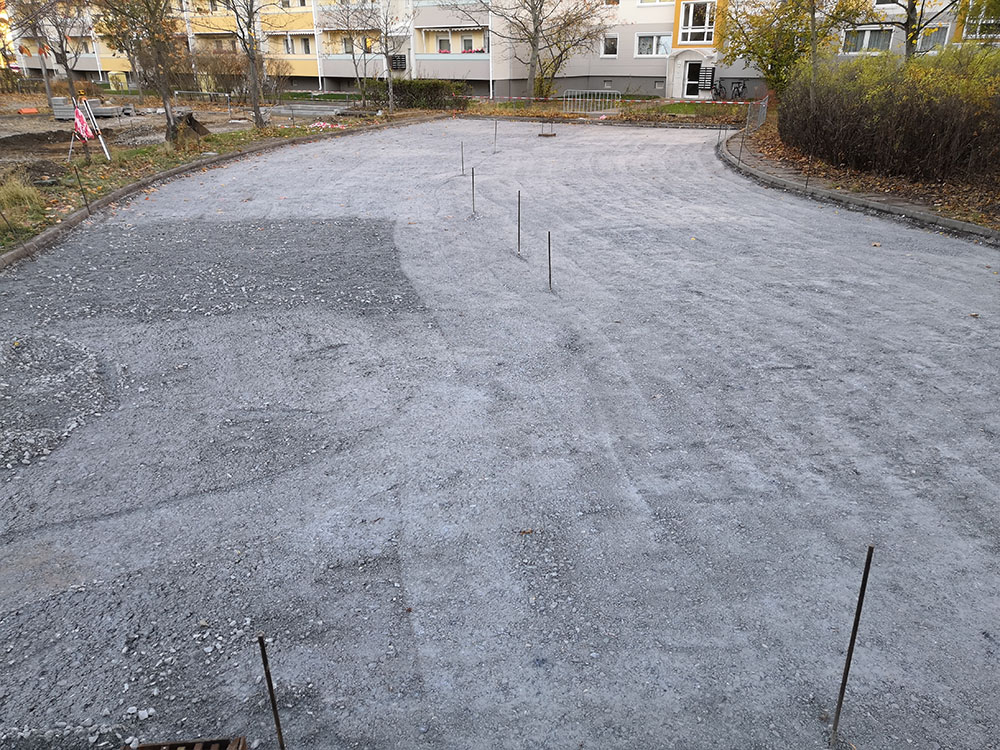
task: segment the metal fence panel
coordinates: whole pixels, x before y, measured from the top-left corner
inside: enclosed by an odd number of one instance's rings
[[[571,90],[564,91],[562,96],[564,113],[573,113],[582,114],[607,111],[616,109],[620,107],[622,96],[621,91],[611,90]]]

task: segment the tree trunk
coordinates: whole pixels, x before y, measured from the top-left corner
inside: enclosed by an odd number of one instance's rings
[[[904,26],[905,44],[905,57],[908,61],[915,55],[917,44],[918,33],[917,4],[916,0],[907,0],[907,13]]]
[[[52,100],[53,98],[51,84],[44,56],[39,49],[39,57],[44,85],[48,104],[51,109],[52,106]]]
[[[388,99],[388,111],[390,116],[393,114],[395,106],[394,98],[393,79],[391,68],[391,56],[387,51],[384,55],[386,70],[387,91]]]
[[[253,52],[247,56],[250,64],[251,89],[250,93],[255,128],[263,128],[265,124],[261,111],[260,105],[261,93],[260,72],[257,64],[258,60],[257,58],[256,39],[251,39],[250,46]]]
[[[168,53],[160,53],[164,55],[156,63],[156,88],[163,105],[166,123],[165,142],[173,142],[177,140],[179,133],[178,122],[172,106],[168,72],[170,64],[162,62]]]
[[[74,89],[74,75],[64,55],[64,60],[63,64],[66,71],[68,89],[71,99],[75,98],[78,95]]]
[[[534,97],[536,88],[536,83],[539,53],[539,31],[537,27],[533,36],[530,42],[530,52],[528,68],[528,97]]]

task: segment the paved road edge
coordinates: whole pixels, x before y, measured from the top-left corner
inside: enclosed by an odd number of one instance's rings
[[[742,135],[741,131],[720,142],[716,148],[716,154],[726,165],[735,170],[753,178],[765,185],[858,209],[873,211],[903,218],[925,226],[944,229],[981,240],[986,240],[993,244],[1000,245],[1000,232],[980,225],[939,216],[928,212],[909,210],[848,193],[843,193],[822,188],[808,187],[756,168],[742,162],[730,149],[730,142]]]
[[[287,146],[384,129],[423,123],[446,118],[451,115],[443,113],[439,115],[429,115],[410,119],[376,124],[332,132],[324,132],[293,138],[272,140],[249,146],[239,151],[209,157],[191,162],[148,176],[91,201],[89,211],[84,208],[69,214],[59,223],[48,228],[9,251],[0,255],[0,271],[21,260],[29,258],[53,245],[67,233],[102,209],[116,202],[130,198],[141,190],[154,184],[166,181],[188,172]]]

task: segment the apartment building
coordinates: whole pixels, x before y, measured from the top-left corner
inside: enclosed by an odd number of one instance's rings
[[[573,56],[556,81],[557,89],[605,89],[678,98],[710,98],[713,80],[738,78],[751,81],[759,76],[744,65],[724,69],[719,63],[715,0],[605,0],[613,26],[591,50]],[[403,43],[390,65],[393,75],[411,78],[440,78],[465,81],[476,94],[520,97],[528,94],[527,66],[517,60],[494,14],[462,12],[441,0],[401,0],[400,16],[410,19],[408,25],[398,31]],[[372,39],[354,37],[353,55],[350,36],[337,24],[337,6],[321,0],[280,0],[263,8],[258,29],[269,59],[280,60],[293,89],[340,90],[353,88],[357,60],[369,76],[384,77],[386,64],[373,48]],[[189,50],[196,52],[221,52],[237,50],[233,17],[220,0],[180,0],[177,9]],[[128,61],[108,48],[90,27],[80,39],[82,51],[73,70],[90,79],[106,80],[108,72],[129,71]],[[32,76],[41,75],[37,43],[27,38],[18,41],[21,66]],[[54,60],[47,58],[48,69],[54,68]]]
[[[916,50],[918,54],[931,54],[945,46],[970,42],[991,42],[1000,40],[1000,19],[981,16],[966,18],[960,8],[933,18],[941,7],[940,3],[931,2],[925,9],[924,15],[934,19],[920,34]],[[903,23],[907,11],[893,0],[874,0],[877,13],[885,19],[885,23],[867,24],[844,30],[840,54],[850,56],[892,51],[901,54],[905,52],[905,37],[903,29],[892,24]]]

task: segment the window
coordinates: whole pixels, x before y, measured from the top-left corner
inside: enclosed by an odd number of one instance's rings
[[[670,34],[658,34],[656,35],[637,35],[637,41],[636,56],[666,56],[670,50]]]
[[[302,54],[306,55],[310,54],[310,47],[311,49],[310,40],[308,37],[303,37],[301,40]]]
[[[223,49],[223,40],[221,39],[215,39],[214,42],[214,47],[216,51],[222,51]]]
[[[484,45],[484,53],[490,53],[490,33],[488,29],[483,29]]]
[[[284,54],[289,55],[294,54],[294,40],[290,37],[286,36],[284,40]]]
[[[658,80],[654,81],[654,89],[661,90],[663,90],[665,86],[665,81],[661,80]]]
[[[918,50],[922,52],[928,51],[947,45],[949,26],[940,26],[938,27],[927,27],[922,33],[918,45]]]
[[[603,85],[604,89],[608,89],[609,90],[611,89],[613,84],[613,80],[611,79],[604,79],[603,81]]]
[[[91,54],[91,48],[90,41],[86,39],[81,39],[81,52],[84,54]]]
[[[461,40],[462,44],[462,52],[473,52],[473,37],[469,36],[463,36]]]
[[[712,42],[714,35],[714,24],[715,2],[689,2],[682,5],[680,42],[685,43],[699,43]]]
[[[352,41],[350,37],[346,36],[342,38],[342,50],[343,54],[352,54]]]
[[[968,38],[979,39],[1000,38],[1000,17],[992,18],[980,17],[979,19],[969,22],[965,35]]]
[[[608,35],[603,38],[602,52],[602,56],[607,57],[617,57],[618,53],[618,35]]]
[[[307,5],[307,0],[299,0],[299,6],[302,7],[306,7]]]
[[[892,29],[857,29],[845,32],[843,52],[847,54],[853,54],[865,51],[884,51],[889,49],[892,35]]]
[[[291,0],[281,0],[280,5],[283,8],[289,8],[291,4]]]
[[[217,12],[218,8],[218,5],[217,0],[209,0],[209,8],[212,13]]]
[[[375,40],[369,37],[365,37],[364,42],[364,51],[367,55],[373,53],[374,46]]]
[[[437,39],[437,49],[438,53],[451,53],[451,41],[450,36],[438,36]]]

